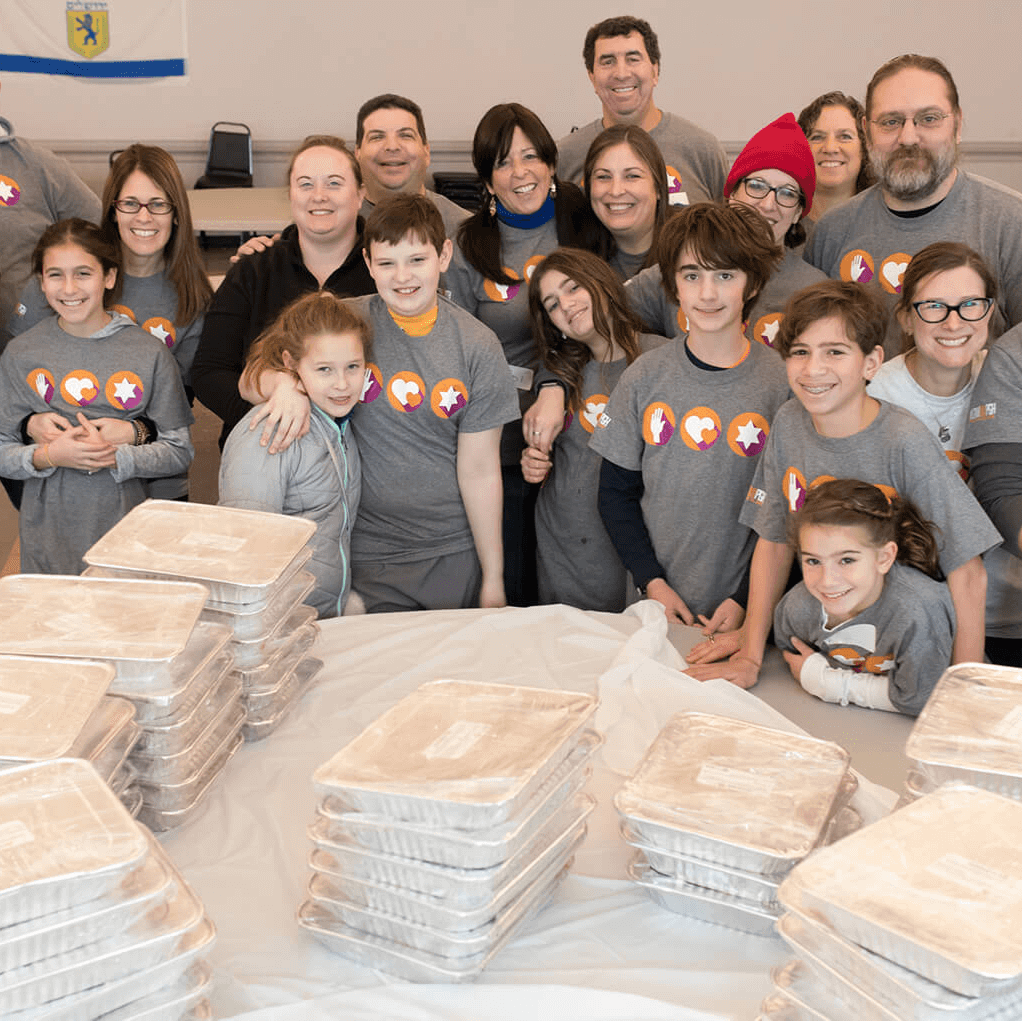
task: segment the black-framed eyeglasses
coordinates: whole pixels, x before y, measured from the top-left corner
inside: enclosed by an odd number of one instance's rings
[[[938,129],[943,121],[953,115],[937,110],[928,110],[917,113],[909,118],[902,114],[888,114],[869,122],[876,127],[878,131],[884,134],[892,134],[902,130],[907,120],[911,120],[917,130],[930,131]]]
[[[935,324],[945,321],[953,310],[964,321],[973,322],[983,320],[989,312],[994,300],[986,296],[985,298],[971,298],[954,305],[938,301],[921,301],[912,303],[912,307],[920,319],[926,323]]]
[[[748,196],[756,200],[765,199],[768,194],[773,193],[778,206],[786,208],[793,208],[799,205],[803,200],[802,193],[796,188],[789,185],[783,185],[772,187],[763,179],[753,177],[742,180],[742,186]]]
[[[136,214],[143,208],[147,209],[150,214],[154,216],[171,214],[174,210],[174,205],[169,200],[156,198],[144,203],[133,198],[115,200],[113,204],[117,211],[127,214]]]

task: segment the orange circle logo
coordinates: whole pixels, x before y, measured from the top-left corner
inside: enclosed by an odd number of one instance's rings
[[[83,407],[87,406],[94,402],[99,395],[99,386],[97,378],[91,373],[85,370],[80,370],[66,375],[61,382],[60,387],[61,394],[68,403]]]
[[[533,274],[538,265],[542,262],[545,256],[537,254],[531,257],[525,264],[523,268],[523,277],[525,281],[530,281]]]
[[[382,373],[378,366],[373,363],[367,363],[364,382],[362,392],[359,399],[361,403],[366,404],[373,402],[382,394],[383,390]]]
[[[420,407],[425,397],[425,387],[422,379],[415,373],[408,371],[401,371],[392,376],[387,387],[387,396],[391,404],[399,412],[411,412]]]
[[[514,299],[524,284],[517,273],[506,267],[502,267],[505,275],[516,281],[510,284],[500,284],[490,280],[484,281],[484,291],[491,300],[498,302],[506,302]]]
[[[670,205],[687,205],[689,202],[688,197],[683,185],[681,174],[672,166],[668,165],[666,168],[668,183],[668,197]]]
[[[912,257],[905,253],[899,252],[891,255],[884,259],[881,265],[879,276],[880,283],[884,290],[891,294],[900,295],[904,276]]]
[[[47,404],[51,403],[56,391],[56,384],[53,376],[46,368],[38,368],[29,373],[26,380],[30,388]]]
[[[165,317],[155,316],[148,319],[142,324],[143,328],[157,339],[164,343],[167,348],[173,348],[176,341],[176,332],[173,323]]]
[[[21,193],[20,188],[16,181],[9,177],[0,174],[0,205],[7,207],[15,205],[19,202]]]
[[[794,512],[800,509],[805,500],[807,486],[804,476],[795,467],[788,467],[781,479],[782,493],[790,511]]]
[[[759,454],[765,445],[769,432],[769,424],[765,418],[755,413],[747,413],[736,416],[728,426],[727,435],[727,442],[732,451],[742,457],[753,457]]]
[[[686,445],[694,450],[705,451],[714,445],[721,435],[721,423],[719,417],[713,409],[703,406],[697,406],[688,411],[682,418],[681,427],[681,436]]]
[[[466,386],[459,380],[455,378],[443,379],[433,387],[430,400],[432,410],[439,418],[450,419],[457,412],[466,406],[468,402],[468,392]]]
[[[127,371],[113,373],[106,383],[105,394],[108,401],[111,405],[122,410],[130,411],[138,407],[144,399],[145,391],[141,379],[134,373]]]
[[[643,422],[642,431],[645,442],[650,445],[662,446],[667,444],[674,432],[676,421],[672,410],[669,405],[662,402],[655,402],[647,406],[643,415]]]
[[[133,323],[137,323],[137,319],[133,310],[123,305],[118,304],[110,307],[111,311],[119,313],[130,319]]]
[[[868,283],[874,279],[874,263],[870,254],[863,250],[857,249],[847,253],[840,261],[839,270],[841,279],[847,282]]]
[[[898,492],[894,487],[884,484],[875,483],[874,485],[886,496],[889,502],[896,498],[898,496]]]
[[[604,428],[609,419],[606,413],[606,408],[609,398],[607,394],[594,394],[586,397],[579,419],[581,425],[585,431],[591,434],[598,428]]]
[[[689,333],[689,323],[687,317],[679,306],[676,319],[678,330],[682,333]]]
[[[813,479],[809,486],[810,489],[814,488],[826,482],[835,481],[836,477],[831,475],[820,475]]]
[[[768,347],[773,348],[780,325],[784,317],[782,313],[770,313],[761,317],[756,321],[752,333],[752,338]]]
[[[955,467],[955,469],[963,481],[968,481],[970,472],[969,469],[970,463],[968,458],[962,453],[958,451],[945,450],[945,455]]]
[[[851,647],[836,647],[829,650],[829,656],[833,659],[842,664],[843,667],[854,670],[859,673],[866,659],[861,652]]]

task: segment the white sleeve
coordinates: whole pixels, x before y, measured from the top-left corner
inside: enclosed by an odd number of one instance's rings
[[[815,653],[804,662],[800,675],[800,683],[804,690],[824,701],[846,705],[850,702],[860,706],[892,712],[898,711],[888,696],[888,682],[885,676],[866,673],[860,673],[847,669],[831,667],[823,654]]]

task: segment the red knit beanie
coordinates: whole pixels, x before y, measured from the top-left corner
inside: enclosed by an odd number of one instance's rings
[[[794,115],[790,112],[784,114],[755,134],[750,140],[736,159],[727,178],[724,189],[724,198],[728,198],[736,186],[745,178],[759,171],[767,169],[776,169],[788,174],[797,182],[805,198],[802,217],[810,212],[816,185],[815,161],[807,140]]]

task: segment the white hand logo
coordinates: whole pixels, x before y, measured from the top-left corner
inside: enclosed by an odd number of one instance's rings
[[[851,271],[851,277],[853,282],[860,282],[867,274],[871,275],[869,268],[865,263],[861,254],[857,254],[852,258],[850,267]]]
[[[666,420],[662,408],[655,408],[652,413],[650,420],[650,430],[654,444],[659,445],[661,442],[661,437]]]
[[[794,474],[790,473],[788,481],[788,495],[789,505],[792,512],[798,510],[798,502],[801,492],[799,484]]]

